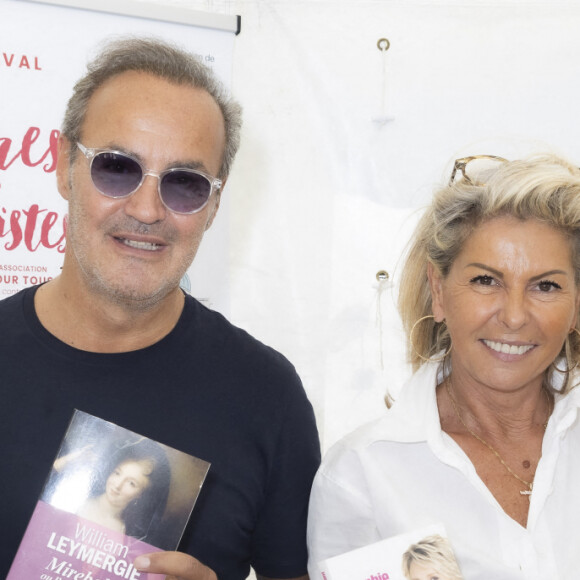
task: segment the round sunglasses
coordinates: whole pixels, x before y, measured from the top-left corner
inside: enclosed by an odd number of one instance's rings
[[[161,200],[165,207],[173,212],[181,214],[191,214],[202,210],[208,202],[212,193],[220,189],[223,181],[201,171],[187,168],[173,168],[160,172],[156,172],[146,169],[137,159],[123,152],[108,149],[88,148],[78,142],[77,146],[89,161],[91,178],[96,189],[102,194],[111,198],[123,198],[129,196],[139,189],[147,175],[158,178],[158,192]]]

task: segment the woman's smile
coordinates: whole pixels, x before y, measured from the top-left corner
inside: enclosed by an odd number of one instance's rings
[[[487,347],[496,352],[504,354],[515,355],[523,355],[530,351],[535,345],[522,345],[510,344],[505,342],[482,339],[482,341]]]

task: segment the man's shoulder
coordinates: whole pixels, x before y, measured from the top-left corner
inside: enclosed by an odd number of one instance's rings
[[[26,298],[34,294],[36,287],[29,287],[24,289],[5,297],[0,299],[0,312],[9,312],[21,308]]]
[[[189,295],[185,300],[189,310],[188,317],[194,326],[196,332],[202,332],[205,341],[213,344],[215,348],[219,348],[222,356],[239,359],[240,363],[244,361],[249,365],[255,365],[256,361],[260,362],[260,368],[265,369],[270,365],[274,368],[284,369],[295,374],[294,366],[283,354],[262,342],[243,329],[233,324],[222,314],[207,307]]]
[[[3,334],[6,336],[11,332],[13,327],[20,330],[26,318],[26,304],[33,304],[35,287],[30,287],[22,290],[7,297],[0,299],[0,319],[2,323]]]

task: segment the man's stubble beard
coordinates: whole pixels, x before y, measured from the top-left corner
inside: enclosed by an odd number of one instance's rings
[[[109,268],[106,263],[90,257],[91,250],[90,241],[83,233],[82,225],[90,222],[83,206],[75,200],[75,194],[71,194],[67,227],[67,251],[70,255],[71,260],[75,261],[88,290],[92,294],[103,297],[112,303],[133,310],[148,310],[153,308],[169,294],[178,287],[183,276],[193,261],[197,250],[197,245],[193,245],[184,255],[178,270],[168,278],[161,277],[157,285],[152,287],[146,285],[130,283],[146,275],[140,266],[142,261],[138,258],[128,259],[117,267],[119,271]],[[141,223],[126,215],[122,220],[108,221],[96,232],[105,238],[108,232],[117,230],[142,234],[150,233],[161,228],[155,226]],[[176,238],[176,233],[163,233],[163,238],[171,241]],[[131,274],[132,262],[135,266],[135,272]]]

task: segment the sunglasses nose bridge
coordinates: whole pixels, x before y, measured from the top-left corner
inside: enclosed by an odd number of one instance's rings
[[[141,182],[139,188],[143,187],[147,176],[151,177],[156,178],[157,182],[157,191],[160,198],[161,196],[161,180],[163,176],[163,172],[157,172],[150,170],[142,169],[142,175]]]
[[[158,181],[159,181],[162,175],[160,172],[156,172],[151,170],[147,170],[143,169],[142,172],[142,181],[144,181],[147,176],[155,177]]]
[[[126,211],[144,223],[152,223],[163,218],[166,207],[161,198],[160,186],[163,173],[142,168],[140,182],[132,192],[127,196]],[[158,179],[156,184],[151,183],[147,186],[147,176]]]

